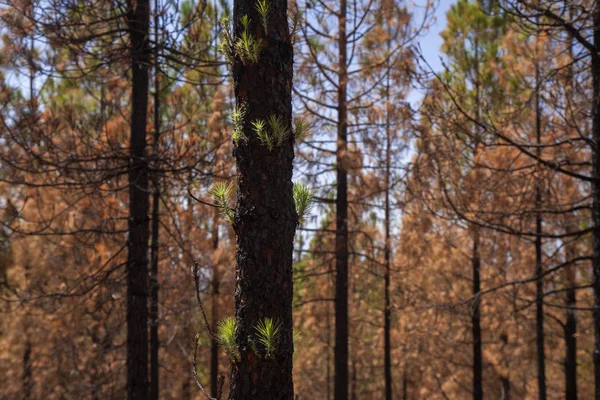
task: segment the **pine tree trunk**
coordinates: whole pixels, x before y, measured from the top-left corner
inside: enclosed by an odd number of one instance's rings
[[[211,345],[211,359],[210,363],[211,367],[210,385],[211,389],[211,395],[216,398],[218,389],[219,361],[219,353],[218,342],[213,338]],[[217,326],[219,317],[218,310],[218,304],[220,285],[219,267],[217,263],[213,263],[213,273],[211,285],[212,287],[212,311],[211,309],[212,323],[213,327]],[[212,241],[213,255],[219,247],[219,212],[217,208],[214,209],[212,232]]]
[[[577,301],[575,288],[576,284],[575,270],[574,266],[568,266],[565,271],[567,284],[566,299],[566,321],[564,330],[565,338],[565,347],[566,351],[565,364],[565,400],[578,400],[577,390],[577,322],[575,314],[575,309]],[[574,255],[571,251],[567,251],[567,260],[572,259]]]
[[[546,391],[545,362],[545,352],[544,345],[545,341],[544,326],[544,288],[543,271],[542,248],[542,216],[540,211],[542,204],[542,196],[540,182],[541,177],[537,177],[535,188],[535,197],[536,217],[536,237],[535,242],[536,264],[535,272],[536,278],[536,333],[538,394],[539,400],[546,400],[547,396]],[[540,81],[538,61],[536,59],[536,83],[535,106],[536,114],[535,118],[537,153],[537,157],[541,159],[541,115],[540,92],[541,88]]]
[[[405,365],[402,378],[402,400],[408,400],[408,379],[406,369],[406,365]]]
[[[294,145],[292,136],[285,140],[282,146],[276,147],[271,151],[261,144],[252,128],[251,122],[260,119],[265,120],[271,115],[280,116],[287,128],[291,128],[292,107],[291,101],[293,49],[288,29],[287,0],[271,0],[267,36],[261,26],[254,0],[235,0],[233,16],[235,37],[240,37],[243,28],[240,22],[241,16],[248,15],[251,21],[249,31],[263,40],[259,62],[243,64],[237,57],[233,69],[236,104],[246,109],[242,130],[247,139],[238,140],[234,153],[237,164],[237,197],[234,228],[237,235],[236,266],[235,311],[237,326],[236,340],[241,358],[233,363],[229,399],[244,400],[294,400],[292,373],[293,342],[292,337],[292,268],[293,242],[297,220],[292,191],[292,163],[294,156]],[[265,318],[272,318],[282,327],[273,358],[267,358],[256,334],[256,325]]]
[[[502,377],[501,379],[502,387],[502,391],[500,400],[510,400],[510,387],[511,387],[509,378],[507,377]]]
[[[347,64],[346,22],[347,6],[346,0],[341,0],[338,19],[339,29],[339,35],[338,44],[339,48],[338,117],[338,134],[337,139],[338,145],[336,157],[337,186],[336,207],[336,233],[335,244],[336,266],[335,315],[334,384],[334,400],[348,400],[349,373],[348,368],[348,318],[348,231],[347,166]]]
[[[152,234],[151,249],[150,304],[150,380],[151,384],[150,393],[150,400],[159,400],[159,353],[160,343],[158,333],[159,324],[158,321],[158,303],[159,295],[158,272],[159,231],[160,193],[160,177],[155,172],[153,185],[154,187],[152,203]],[[161,124],[160,121],[160,84],[158,72],[158,47],[155,54],[154,85],[154,118],[153,155],[156,170],[159,166],[159,144]],[[155,39],[158,44],[158,1],[155,0],[155,13],[154,17]]]
[[[392,400],[392,383],[391,360],[391,310],[390,287],[391,261],[391,243],[390,220],[390,185],[391,151],[391,139],[389,111],[386,114],[386,148],[385,183],[386,187],[385,196],[385,243],[384,254],[385,262],[384,285],[384,365],[385,387],[385,400]],[[389,101],[389,79],[388,77],[387,88],[387,101]]]
[[[594,365],[595,387],[595,399],[600,400],[600,54],[597,50],[592,56],[591,66],[593,81],[592,116],[592,137],[593,143],[592,156],[593,170],[592,174],[595,179],[592,184],[592,214],[594,230],[593,233],[593,258],[592,262],[593,274],[593,283],[594,305],[593,310],[594,342],[593,361]],[[596,49],[600,48],[600,0],[596,0],[593,14],[594,36],[594,44]]]
[[[128,400],[146,400],[148,396],[148,281],[148,237],[149,225],[148,216],[149,208],[147,144],[146,131],[148,99],[150,58],[148,41],[149,25],[149,0],[140,0],[135,3],[129,3],[128,23],[130,31],[132,67],[132,102],[129,171],[129,200],[127,282],[127,382]]]
[[[150,361],[150,400],[158,400],[159,396],[159,372],[158,351],[160,348],[160,342],[158,338],[158,234],[160,218],[160,179],[157,173],[154,176],[154,191],[152,194],[152,246],[150,250]],[[154,84],[154,133],[152,154],[155,164],[155,168],[159,167],[158,159],[159,155],[160,123],[160,83],[158,77],[158,53],[155,59]],[[158,30],[158,11],[157,2],[155,1],[155,15],[154,19],[155,29],[155,38]]]
[[[479,295],[481,290],[480,271],[480,257],[479,250],[480,236],[479,231],[475,228],[474,233],[472,263],[473,285],[473,295],[474,297],[472,313],[472,335],[473,357],[473,400],[483,400],[482,375],[483,364],[482,355],[482,345],[480,319],[480,300]]]
[[[390,201],[391,179],[391,145],[392,139],[391,135],[390,114],[390,105],[391,101],[390,94],[390,73],[392,66],[388,64],[388,72],[386,80],[386,142],[385,165],[385,244],[384,253],[385,263],[384,286],[384,365],[385,387],[385,400],[392,400],[393,396],[392,374],[391,363],[391,306],[390,290],[391,270],[391,218]],[[390,51],[391,45],[390,40],[387,40],[387,50]]]

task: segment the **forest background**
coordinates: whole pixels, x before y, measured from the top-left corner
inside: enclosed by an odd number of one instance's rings
[[[314,195],[312,209],[300,220],[295,237],[293,263],[294,390],[297,399],[496,399],[600,399],[600,349],[600,233],[593,226],[600,226],[600,4],[594,0],[480,1],[308,0],[288,3],[294,34],[294,182]],[[147,372],[149,399],[205,399],[195,378],[215,397],[235,358],[222,336],[234,309],[236,235],[234,218],[236,166],[234,156],[244,136],[238,125],[246,110],[235,105],[233,85],[222,44],[228,35],[231,3],[188,0],[144,0],[147,25],[129,2],[98,0],[0,0],[0,376],[0,399],[123,399],[131,388],[132,364]],[[127,273],[129,266],[140,264],[143,275]],[[134,335],[146,337],[147,343],[129,342]]]

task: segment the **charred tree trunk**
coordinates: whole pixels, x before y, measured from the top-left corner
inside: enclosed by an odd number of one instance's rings
[[[32,398],[33,387],[32,374],[32,362],[31,358],[32,346],[28,334],[26,334],[25,344],[24,348],[22,364],[23,368],[21,380],[22,382],[22,395],[24,400],[28,400]]]
[[[500,400],[510,400],[510,379],[507,377],[503,377],[501,378],[502,388],[501,396]]]
[[[211,395],[216,398],[218,392],[219,370],[219,350],[217,341],[214,337],[211,342],[211,374],[210,381]],[[216,261],[213,265],[213,275],[211,284],[212,288],[212,310],[211,314],[213,327],[217,326],[219,317],[218,308],[218,303],[220,288],[220,282],[219,267]],[[214,210],[212,232],[212,242],[213,254],[219,247],[219,210],[215,208]]]
[[[286,0],[271,0],[268,21],[268,34],[263,30],[254,0],[235,0],[233,16],[235,37],[240,37],[244,29],[240,21],[245,14],[250,17],[249,31],[262,40],[259,61],[255,63],[236,57],[233,67],[236,103],[246,110],[243,125],[244,139],[238,141],[234,153],[237,164],[237,197],[234,226],[237,236],[235,306],[237,329],[236,337],[240,358],[233,362],[229,399],[294,400],[294,393],[292,374],[293,342],[292,337],[292,269],[293,243],[297,219],[293,198],[292,163],[294,156],[293,136],[286,138],[281,145],[270,150],[260,142],[252,128],[252,122],[258,119],[266,120],[272,115],[279,117],[287,129],[291,129],[292,107],[291,100],[293,51],[288,24]],[[282,328],[272,357],[267,357],[257,337],[256,326],[263,318],[272,318]]]
[[[146,400],[148,396],[148,274],[148,237],[149,225],[148,216],[149,208],[147,144],[146,131],[148,99],[150,54],[148,37],[149,31],[149,0],[140,0],[134,3],[128,1],[128,22],[131,42],[132,80],[132,102],[129,165],[129,211],[128,230],[127,291],[127,387],[129,400]]]
[[[156,173],[153,180],[152,217],[151,263],[150,288],[150,380],[151,384],[150,393],[150,400],[159,400],[159,353],[160,343],[158,333],[158,305],[159,295],[158,272],[159,231],[160,193],[160,180]],[[158,74],[158,50],[154,61],[155,63],[154,82],[155,86],[154,91],[154,125],[153,148],[153,156],[155,164],[155,169],[158,170],[159,156],[160,122],[160,84]],[[158,37],[158,2],[155,0],[155,37]]]
[[[543,271],[542,248],[542,216],[540,210],[542,206],[542,197],[540,179],[542,178],[537,176],[535,188],[535,199],[536,215],[536,237],[535,242],[536,264],[535,272],[536,278],[536,333],[538,394],[539,400],[546,400],[547,396],[546,389],[545,364],[545,350],[544,345],[545,341],[544,322],[544,286]],[[536,112],[535,121],[536,132],[537,154],[538,159],[541,158],[541,115],[540,92],[541,88],[540,83],[540,70],[536,59],[536,81],[535,108]]]
[[[384,364],[385,386],[385,400],[392,400],[392,381],[391,358],[391,306],[390,291],[391,257],[390,207],[391,163],[391,138],[389,108],[386,104],[386,135],[385,188],[385,241],[384,254],[385,262],[384,285]],[[390,102],[390,79],[388,74],[386,88],[386,101]],[[388,41],[388,49],[390,47]]]
[[[403,372],[402,381],[402,400],[408,400],[408,379],[406,369],[406,365],[405,368]]]
[[[564,329],[565,331],[565,347],[566,351],[565,364],[565,400],[578,400],[577,389],[577,322],[575,314],[575,309],[577,301],[575,288],[576,284],[574,265],[566,268],[567,287],[566,296],[566,321]],[[566,256],[571,258],[571,255]]]
[[[593,224],[594,228],[593,235],[593,285],[594,302],[593,313],[594,336],[595,338],[593,356],[595,383],[595,399],[600,400],[600,53],[596,50],[600,48],[600,0],[596,0],[593,15],[594,35],[594,44],[596,51],[592,56],[591,66],[593,81],[592,116],[592,135],[593,147],[592,152],[593,174],[594,180],[592,184],[592,197],[593,203],[592,208]]]
[[[472,261],[473,295],[474,297],[472,309],[472,335],[473,357],[473,400],[483,400],[482,375],[483,364],[482,355],[482,338],[480,320],[480,293],[481,289],[480,266],[480,255],[479,251],[480,237],[479,231],[476,228],[474,232]]]
[[[349,345],[348,338],[349,334],[348,327],[349,316],[348,311],[348,266],[349,262],[348,251],[348,200],[347,195],[348,191],[347,182],[347,43],[346,30],[347,8],[346,0],[341,0],[338,18],[339,34],[338,44],[339,50],[338,117],[337,149],[336,158],[337,187],[336,206],[336,233],[335,244],[336,266],[335,315],[334,384],[334,400],[347,400],[349,379],[348,362]]]
[[[159,400],[159,354],[160,344],[158,332],[159,325],[158,320],[158,303],[159,297],[158,268],[160,201],[160,178],[156,172],[153,179],[152,220],[152,230],[150,292],[151,301],[150,306],[150,378],[151,385],[150,390],[150,400]],[[155,0],[154,7],[154,35],[157,42],[155,56],[154,85],[154,124],[153,147],[153,155],[155,166],[155,170],[159,170],[159,145],[161,124],[160,117],[160,92],[159,69],[158,65],[159,61],[158,45],[159,39],[158,34],[159,30],[158,23],[158,0]]]

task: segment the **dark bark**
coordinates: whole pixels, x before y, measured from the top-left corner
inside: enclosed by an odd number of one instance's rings
[[[510,383],[510,379],[507,377],[503,377],[501,378],[502,388],[501,396],[500,400],[510,400],[510,387],[511,387]]]
[[[32,348],[31,341],[27,335],[25,342],[23,357],[22,364],[23,362],[23,368],[21,380],[22,382],[22,395],[24,400],[28,400],[32,398],[33,387],[32,374],[32,365],[31,354]]]
[[[566,353],[565,362],[565,400],[577,400],[577,338],[577,322],[574,310],[577,304],[575,285],[576,285],[575,271],[573,265],[566,268],[567,281],[566,302],[565,344]]]
[[[473,357],[473,400],[483,400],[482,375],[483,364],[482,357],[482,345],[480,319],[480,300],[479,295],[481,290],[480,271],[480,258],[479,249],[480,235],[478,230],[474,230],[473,247],[472,264],[473,286],[473,291],[474,299],[472,309],[472,335]]]
[[[149,0],[138,0],[136,3],[128,2],[128,21],[131,42],[132,78],[132,100],[129,171],[129,200],[127,280],[127,386],[128,400],[146,400],[148,396],[148,274],[148,243],[149,220],[148,163],[146,151],[147,138],[146,133],[148,99],[150,55],[148,42],[149,24]]]
[[[271,115],[279,116],[290,129],[292,109],[291,101],[293,50],[288,27],[286,0],[272,0],[268,21],[268,37],[264,32],[253,0],[236,0],[233,6],[234,35],[239,38],[242,28],[240,18],[246,14],[251,18],[250,31],[263,40],[259,63],[244,65],[240,59],[236,59],[233,68],[236,103],[247,108],[242,129],[247,139],[238,141],[234,153],[237,164],[237,197],[234,228],[237,235],[235,309],[240,360],[233,363],[229,399],[293,400],[294,396],[292,373],[293,344],[292,335],[292,261],[294,236],[297,220],[292,191],[292,163],[294,156],[293,137],[287,138],[281,146],[269,151],[258,139],[251,127],[251,122],[257,119],[265,120]],[[273,358],[266,358],[263,348],[256,336],[256,325],[266,317],[273,318],[282,328]]]
[[[211,395],[216,398],[218,393],[219,363],[219,350],[217,341],[214,337],[211,342],[211,362],[210,360],[211,370],[210,381]],[[212,287],[212,307],[211,314],[213,327],[217,326],[219,317],[218,308],[218,303],[220,288],[220,284],[219,267],[217,263],[213,263],[213,273],[211,285]],[[213,254],[219,247],[219,211],[216,207],[214,210],[212,232],[212,242]]]
[[[547,396],[545,370],[545,352],[544,345],[545,341],[544,322],[544,291],[542,249],[542,216],[539,210],[536,214],[536,237],[535,242],[536,264],[535,271],[536,277],[536,332],[537,366],[538,394],[539,400],[546,400]],[[539,66],[536,60],[536,85],[535,106],[536,114],[535,119],[537,151],[537,157],[541,159],[541,113],[540,94],[541,86],[539,86],[540,78]],[[537,177],[535,188],[535,204],[537,211],[542,208],[541,177]]]
[[[406,364],[403,372],[402,381],[402,400],[408,400],[408,380],[406,368]]]
[[[347,160],[347,44],[346,29],[347,7],[346,0],[341,0],[338,19],[339,29],[338,45],[339,49],[338,116],[338,129],[337,138],[338,146],[336,156],[337,189],[336,204],[336,235],[335,242],[336,264],[335,315],[334,380],[334,400],[348,400],[348,392],[349,375],[348,366],[348,319],[348,235]]]
[[[592,259],[593,277],[593,285],[594,305],[593,310],[594,344],[593,358],[595,383],[595,399],[600,400],[600,61],[597,55],[591,57],[591,65],[593,81],[592,116],[592,135],[593,147],[592,151],[593,177],[595,178],[592,184],[592,216],[594,229],[593,234],[593,255]],[[596,0],[593,15],[594,35],[594,45],[595,49],[600,48],[600,0]]]
[[[385,387],[385,400],[392,400],[392,384],[391,361],[391,310],[390,287],[391,257],[390,216],[390,181],[391,147],[391,138],[389,113],[386,113],[386,148],[385,183],[386,187],[385,196],[385,245],[384,252],[385,262],[384,285],[384,365]],[[387,97],[389,102],[389,78],[388,76],[387,89]]]
[[[159,295],[158,272],[159,232],[160,192],[160,177],[155,173],[153,184],[154,188],[152,202],[152,230],[150,292],[150,380],[151,384],[150,393],[150,400],[159,400],[159,355],[160,343],[158,333],[159,326],[158,317],[158,305]],[[159,63],[158,46],[155,55],[154,88],[154,124],[153,147],[153,156],[156,168],[154,169],[159,170],[159,145],[161,124],[160,117],[160,87],[158,61]],[[155,13],[154,18],[155,38],[158,44],[158,0],[155,0]]]

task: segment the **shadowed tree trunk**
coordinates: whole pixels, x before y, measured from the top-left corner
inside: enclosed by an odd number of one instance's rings
[[[473,286],[473,293],[474,297],[472,309],[472,335],[473,357],[473,400],[483,400],[482,375],[483,362],[482,359],[482,349],[480,317],[480,299],[479,295],[481,290],[480,271],[480,256],[479,252],[480,236],[479,232],[476,228],[474,232],[472,262]]]
[[[346,0],[341,0],[338,17],[339,31],[338,47],[339,51],[338,114],[338,124],[336,163],[337,183],[336,210],[336,232],[335,245],[336,267],[335,316],[334,379],[334,400],[348,400],[349,373],[348,368],[348,253],[348,230],[347,165],[347,45],[346,29],[347,9]]]
[[[575,313],[575,308],[577,304],[576,291],[576,286],[575,265],[567,266],[565,271],[567,284],[566,297],[566,322],[564,327],[565,343],[565,400],[578,400],[577,390],[577,321]],[[569,260],[575,257],[571,244],[567,250],[567,255],[566,259]]]
[[[293,51],[288,24],[286,0],[271,0],[267,22],[268,34],[264,31],[254,0],[235,0],[233,14],[234,36],[239,39],[244,29],[240,21],[245,14],[250,17],[249,32],[263,40],[258,63],[236,58],[233,67],[236,103],[246,110],[242,128],[245,138],[237,142],[234,153],[237,164],[237,198],[233,230],[237,233],[235,307],[237,327],[236,341],[240,355],[239,360],[233,362],[229,399],[294,400],[294,393],[292,374],[293,342],[292,337],[292,268],[293,242],[297,219],[293,198],[292,175],[292,163],[294,156],[294,144],[291,136],[270,150],[260,142],[252,127],[253,120],[267,120],[271,115],[279,118],[284,128],[291,129],[292,106],[291,101]],[[265,318],[272,318],[282,328],[272,357],[268,357],[258,339],[256,327]]]
[[[386,134],[385,189],[385,241],[384,254],[385,262],[384,285],[384,365],[385,387],[385,400],[392,400],[392,381],[391,358],[391,310],[390,287],[391,261],[390,203],[391,157],[391,138],[389,108],[386,103]],[[388,73],[386,85],[386,101],[390,102],[390,78]],[[388,41],[388,49],[391,48]]]
[[[593,224],[594,228],[593,235],[593,283],[594,305],[593,310],[594,342],[593,361],[594,365],[595,387],[595,399],[600,400],[600,56],[597,50],[600,46],[600,0],[594,2],[595,7],[593,13],[594,37],[594,45],[596,52],[592,56],[591,66],[593,83],[592,104],[592,131],[593,149],[592,153],[593,175],[595,179],[592,184],[592,197],[593,203],[592,210]]]
[[[158,302],[159,298],[158,268],[160,201],[160,179],[157,172],[154,176],[153,188],[152,211],[152,229],[150,295],[151,299],[150,308],[150,378],[151,385],[150,392],[150,400],[159,400],[159,353],[160,343],[158,333]],[[158,72],[159,53],[157,45],[155,53],[154,90],[154,124],[153,147],[153,156],[156,170],[158,170],[159,164],[159,145],[161,124],[160,117],[160,84]],[[159,30],[158,23],[158,0],[155,0],[154,7],[154,36],[157,44],[159,40],[158,34]]]
[[[150,54],[148,41],[149,27],[149,0],[138,0],[136,3],[128,1],[128,21],[131,43],[132,104],[129,161],[129,200],[127,281],[127,387],[129,400],[147,400],[149,383],[148,372],[148,258],[149,223],[148,218],[149,206],[147,144],[146,132],[148,99]]]
[[[220,287],[219,265],[215,262],[213,265],[213,273],[211,285],[212,287],[212,308],[211,312],[212,322],[212,327],[217,326],[219,317],[218,310],[218,302]],[[211,343],[211,375],[210,379],[211,395],[216,398],[218,390],[219,360],[219,352],[218,343],[214,337]],[[219,210],[215,208],[214,210],[212,232],[212,241],[213,255],[219,247]]]
[[[542,400],[546,400],[547,396],[546,391],[544,335],[544,292],[542,249],[542,214],[538,211],[536,213],[536,235],[535,242],[536,264],[535,272],[536,278],[536,336],[537,358],[538,399]],[[536,152],[538,159],[541,157],[541,111],[540,80],[539,61],[536,59],[536,64],[535,77],[536,81],[535,106],[535,118],[536,142],[538,146]],[[541,182],[540,184],[541,177],[537,177],[535,187],[535,206],[537,211],[541,209],[542,203]],[[536,54],[538,44],[536,39]]]

